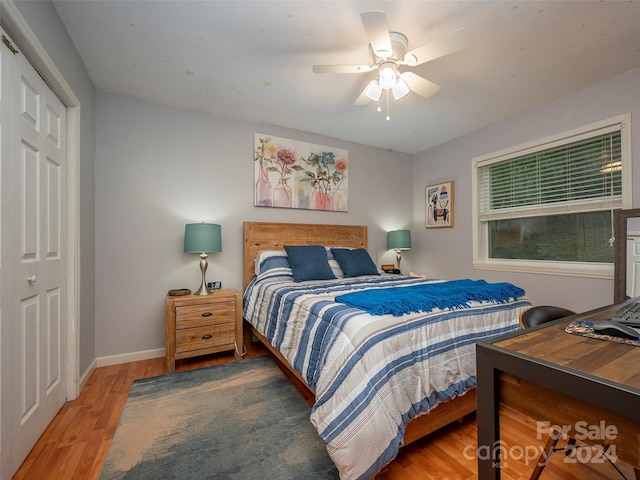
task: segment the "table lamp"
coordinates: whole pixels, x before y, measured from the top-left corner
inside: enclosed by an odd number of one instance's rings
[[[193,294],[198,295],[208,295],[214,292],[206,286],[205,276],[208,265],[207,258],[207,253],[222,252],[221,237],[221,226],[217,224],[208,224],[203,222],[201,223],[188,224],[185,226],[184,249],[185,253],[200,253],[200,267],[202,275],[202,282],[199,289]]]
[[[409,230],[396,230],[394,231],[389,231],[387,234],[387,248],[391,250],[396,250],[397,258],[396,257],[397,262],[398,270],[400,269],[401,255],[402,250],[411,250],[411,234]]]

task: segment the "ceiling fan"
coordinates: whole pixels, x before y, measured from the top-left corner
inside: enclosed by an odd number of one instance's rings
[[[316,73],[364,73],[377,70],[376,77],[370,81],[356,101],[355,105],[364,105],[370,100],[379,101],[384,91],[391,92],[396,100],[402,98],[412,91],[423,97],[428,98],[439,91],[440,86],[410,71],[400,72],[399,67],[413,67],[460,50],[466,48],[470,42],[464,27],[434,41],[407,52],[408,38],[402,33],[389,31],[386,15],[383,11],[369,11],[361,13],[361,19],[370,42],[369,46],[373,59],[373,65],[313,65],[312,70]]]

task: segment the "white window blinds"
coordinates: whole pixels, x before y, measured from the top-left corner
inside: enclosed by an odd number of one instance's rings
[[[621,124],[616,124],[578,135],[484,161],[478,165],[478,212],[480,221],[496,220],[509,218],[615,209],[622,207],[622,187]]]

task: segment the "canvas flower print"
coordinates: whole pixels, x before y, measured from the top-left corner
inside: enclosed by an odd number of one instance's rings
[[[254,143],[255,201],[256,206],[337,211],[348,211],[348,150],[308,143],[256,133]]]

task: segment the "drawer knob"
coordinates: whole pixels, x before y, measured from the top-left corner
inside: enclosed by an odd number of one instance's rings
[[[210,312],[204,312],[202,315],[202,317],[207,317],[212,316],[212,313]]]
[[[202,336],[203,341],[204,340],[212,338],[212,335],[210,334],[206,334]]]

